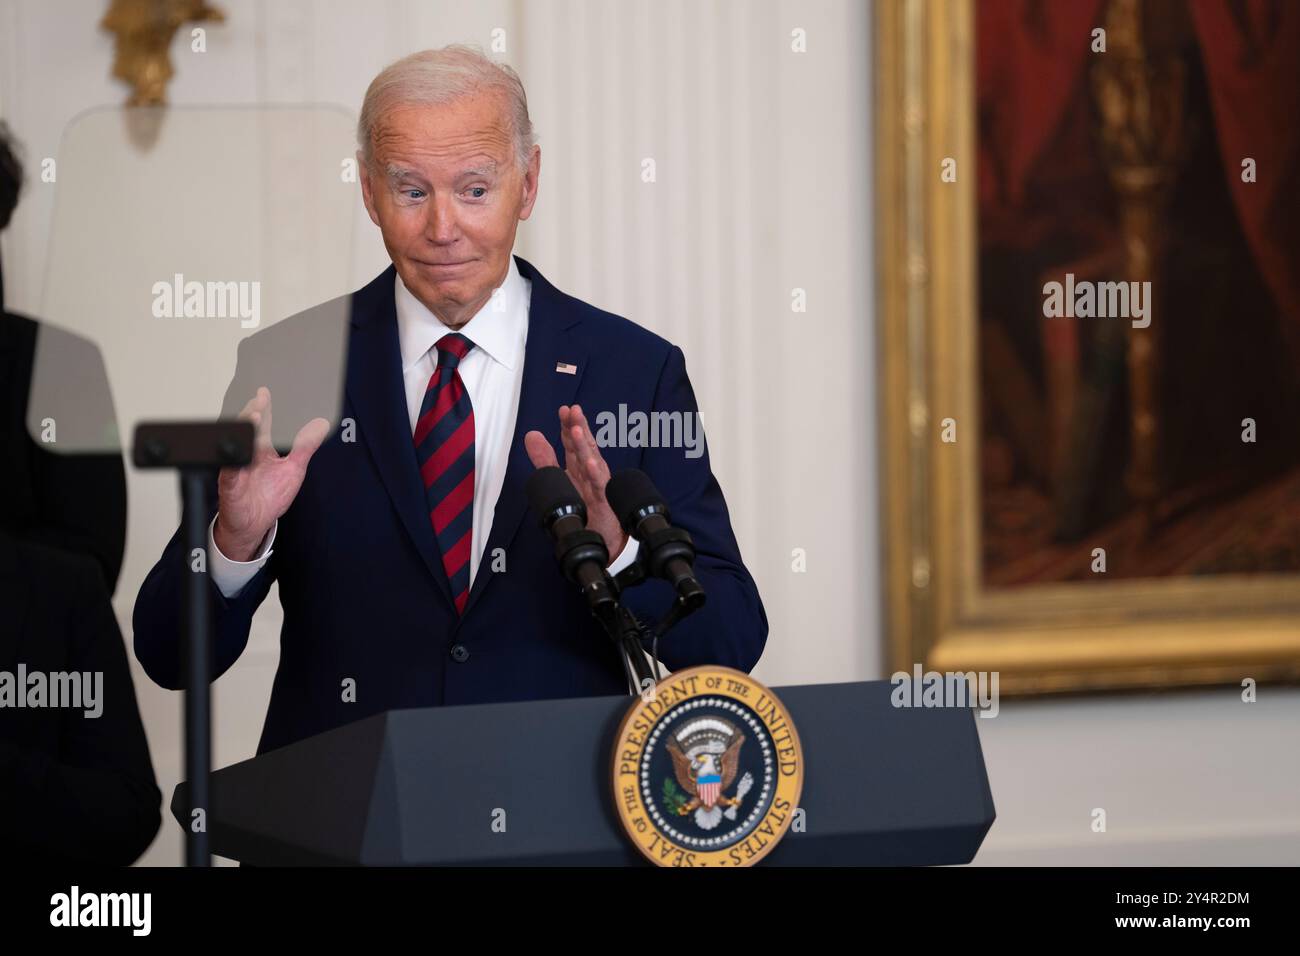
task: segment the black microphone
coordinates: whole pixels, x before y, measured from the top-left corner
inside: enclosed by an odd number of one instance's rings
[[[526,492],[533,511],[538,515],[542,528],[547,531],[555,542],[555,554],[565,577],[579,587],[593,609],[615,603],[615,598],[605,569],[609,563],[608,550],[601,535],[586,528],[586,507],[564,470],[555,466],[537,468],[526,483]]]
[[[676,589],[680,602],[692,610],[704,604],[706,594],[694,575],[693,564],[695,552],[689,533],[672,525],[668,508],[649,476],[640,470],[628,469],[615,474],[605,486],[606,499],[625,532],[642,543],[644,564],[651,575],[665,579]]]

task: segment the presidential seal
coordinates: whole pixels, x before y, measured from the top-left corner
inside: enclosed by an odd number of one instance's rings
[[[674,673],[638,699],[619,725],[612,762],[613,796],[617,814],[630,839],[648,859],[660,866],[749,866],[766,856],[787,831],[797,807],[803,780],[803,756],[798,736],[787,711],[772,692],[743,672],[720,666],[702,666]]]

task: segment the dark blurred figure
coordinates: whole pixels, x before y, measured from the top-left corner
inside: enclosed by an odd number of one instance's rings
[[[159,830],[161,801],[121,636],[100,570],[90,558],[21,541],[0,533],[0,862],[9,863],[129,865],[145,851]],[[103,675],[96,694],[99,716],[87,716],[87,707],[29,706],[17,707],[15,695],[27,694],[31,675],[38,674],[52,687],[55,675]],[[17,684],[19,674],[29,675],[24,687]]]
[[[3,465],[0,469],[0,529],[20,539],[94,557],[110,594],[114,591],[122,564],[126,521],[125,469],[120,451],[106,452],[112,443],[105,442],[95,454],[58,454],[41,447],[30,435],[27,420],[37,346],[40,341],[45,355],[75,356],[58,385],[72,393],[87,415],[114,421],[113,404],[105,372],[96,346],[80,337],[4,310],[3,276],[0,272],[0,445],[3,449]],[[22,167],[7,128],[0,123],[0,232],[8,225],[22,188]]]
[[[54,383],[90,418],[112,422],[112,402],[98,349],[82,338],[3,311],[3,280],[0,276],[0,593],[0,863],[66,863],[131,864],[148,846],[159,829],[161,801],[121,637],[109,598],[121,568],[125,531],[125,478],[121,452],[60,456],[38,446],[26,424],[38,341],[44,355],[77,360],[52,370]],[[0,124],[0,231],[8,225],[21,187],[22,169],[6,129]],[[93,690],[94,707],[70,706],[52,693],[54,685],[76,676],[83,695]]]

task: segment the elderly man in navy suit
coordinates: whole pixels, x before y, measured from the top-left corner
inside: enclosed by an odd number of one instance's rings
[[[640,468],[649,474],[697,548],[696,572],[709,601],[659,642],[659,655],[670,669],[713,662],[749,671],[762,653],[768,626],[758,591],[740,556],[722,493],[701,448],[598,445],[589,423],[601,412],[618,409],[694,419],[698,412],[681,350],[645,329],[562,293],[512,250],[519,222],[530,217],[539,189],[540,162],[522,85],[514,72],[463,46],[410,55],[381,72],[367,91],[358,128],[362,194],[394,265],[353,295],[283,321],[244,341],[225,405],[257,426],[257,450],[250,466],[222,471],[213,490],[208,561],[215,603],[214,674],[229,669],[246,645],[252,615],[276,579],[284,612],[281,657],[258,753],[388,709],[623,693],[627,686],[619,655],[556,564],[551,541],[527,512],[524,484],[535,467],[562,463],[586,504],[589,527],[604,537],[614,574],[637,559],[638,544],[624,533],[603,494],[612,469]],[[304,346],[327,327],[330,306],[345,314],[347,356],[342,420],[356,426],[351,437],[319,417],[305,422],[284,455],[269,440],[275,378],[312,350]],[[187,561],[175,536],[142,586],[134,611],[135,653],[152,679],[171,689],[182,686],[181,593]],[[645,619],[667,609],[674,594],[666,581],[652,581],[624,593],[625,605]]]

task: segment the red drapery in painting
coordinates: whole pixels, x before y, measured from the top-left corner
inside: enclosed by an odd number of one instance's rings
[[[1293,0],[1191,0],[1191,13],[1211,96],[1215,139],[1236,212],[1258,269],[1285,317],[1294,341],[1300,341],[1300,144],[1300,3]],[[1023,207],[1030,173],[1057,132],[1091,58],[1091,31],[1099,25],[1104,0],[978,0],[977,11],[977,95],[982,127],[979,179],[980,216],[995,229],[1013,215],[1023,224],[1034,217]],[[1256,183],[1242,182],[1242,159],[1256,160]],[[1035,240],[1032,234],[1022,236],[1027,245]]]

